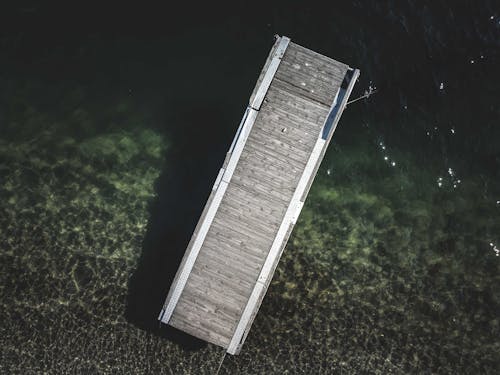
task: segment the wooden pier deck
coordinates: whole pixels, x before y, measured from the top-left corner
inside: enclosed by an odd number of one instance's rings
[[[270,282],[277,264],[302,207],[308,191],[359,73],[348,66],[293,43],[287,37],[278,37],[270,52],[233,141],[171,287],[159,320],[204,340],[223,347],[231,354],[239,353]]]

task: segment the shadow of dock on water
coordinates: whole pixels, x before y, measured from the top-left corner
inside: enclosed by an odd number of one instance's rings
[[[196,350],[206,346],[205,342],[158,321],[158,317],[164,302],[197,222],[200,216],[225,155],[225,142],[220,142],[221,134],[217,134],[224,126],[212,126],[224,122],[223,108],[219,109],[202,105],[198,107],[177,107],[173,122],[177,127],[172,128],[168,135],[170,147],[164,167],[155,187],[156,198],[150,203],[148,224],[136,270],[130,278],[125,317],[128,321],[141,329],[176,343],[187,350]]]

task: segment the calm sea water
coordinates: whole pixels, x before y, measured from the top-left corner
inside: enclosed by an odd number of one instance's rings
[[[500,8],[492,1],[359,1],[330,4],[328,9],[297,1],[257,6],[253,3],[182,5],[163,11],[148,8],[45,6],[29,3],[7,7],[1,13],[0,70],[0,373],[214,373],[224,351],[157,324],[157,315],[265,59],[276,34],[289,36],[293,41],[362,70],[352,98],[361,95],[371,84],[378,93],[347,107],[278,270],[241,355],[225,359],[219,373],[382,373],[495,373],[499,372],[500,156]]]

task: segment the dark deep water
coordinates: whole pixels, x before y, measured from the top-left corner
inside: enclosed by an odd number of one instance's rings
[[[276,33],[362,70],[352,98],[360,95],[372,83],[379,93],[346,109],[266,297],[240,356],[226,358],[219,373],[281,374],[386,373],[492,374],[500,372],[500,255],[500,7],[492,1],[405,1],[332,2],[329,10],[306,2],[208,4],[201,6],[189,3],[164,10],[122,6],[39,5],[26,1],[0,10],[0,373],[167,373],[214,373],[223,351],[164,327],[159,329],[156,319],[171,280],[229,146]]]

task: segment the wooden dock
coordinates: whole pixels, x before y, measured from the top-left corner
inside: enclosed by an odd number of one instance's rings
[[[359,73],[348,66],[291,42],[288,37],[278,37],[270,52],[233,141],[171,287],[159,320],[199,338],[223,347],[231,354],[239,353],[264,296],[286,243],[300,212],[315,175]]]

